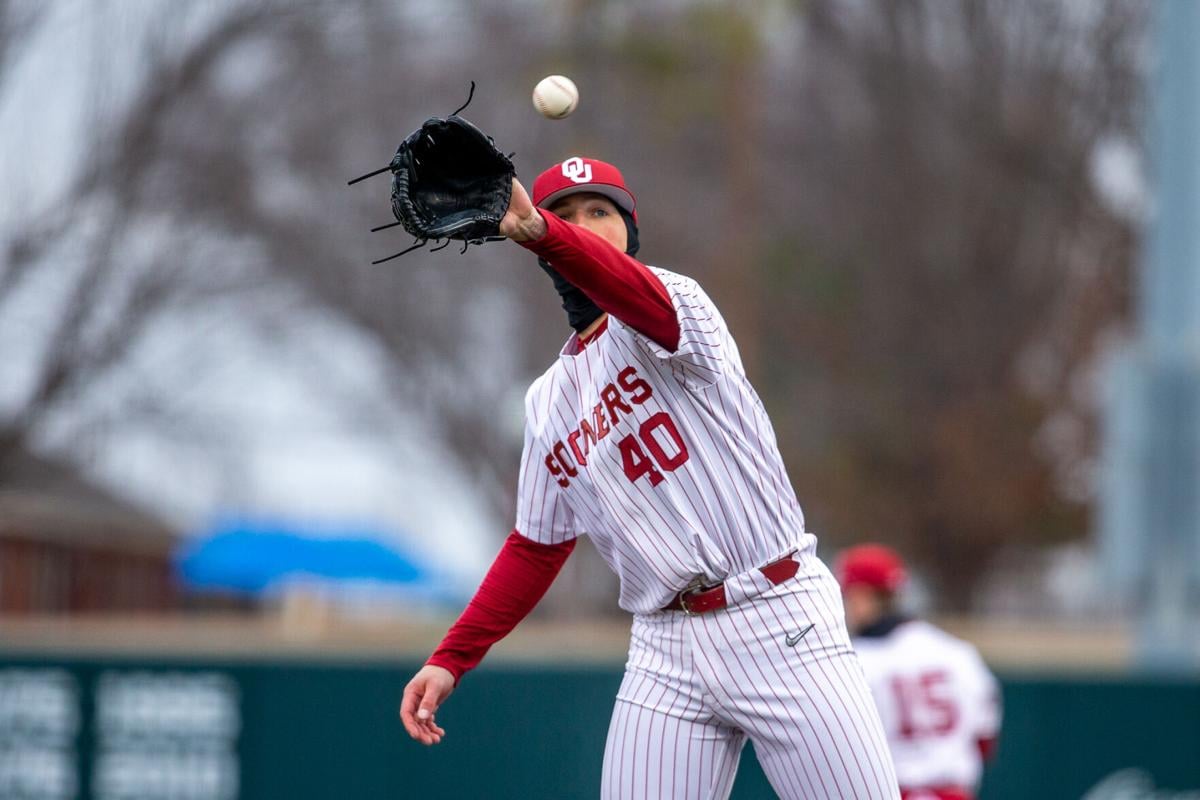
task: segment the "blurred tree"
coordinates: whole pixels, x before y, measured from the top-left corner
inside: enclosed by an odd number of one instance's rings
[[[14,370],[15,354],[9,353],[6,385],[11,403],[0,417],[0,482],[8,458],[31,448],[35,431],[67,406],[76,409],[69,425],[86,426],[85,401],[144,344],[147,330],[166,313],[218,293],[247,287],[245,276],[212,268],[206,261],[213,251],[188,248],[205,234],[171,204],[160,204],[152,189],[155,169],[166,152],[179,145],[163,137],[162,121],[204,86],[224,55],[239,42],[264,27],[270,16],[266,8],[238,9],[181,48],[170,39],[179,32],[174,26],[163,26],[157,52],[148,52],[142,92],[115,113],[98,99],[108,97],[107,75],[92,75],[86,94],[96,104],[81,115],[88,142],[62,193],[45,209],[18,207],[6,222],[7,247],[0,265],[0,308],[13,315],[21,304],[38,305],[39,323],[30,325],[19,345],[30,368],[24,377]],[[0,7],[0,38],[27,42],[53,15],[53,7],[7,2]],[[30,286],[43,298],[30,304]],[[148,404],[140,413],[152,417],[156,410]]]
[[[428,4],[237,2],[147,7],[153,33],[138,52],[136,89],[127,103],[96,86],[86,159],[57,202],[7,218],[0,311],[16,306],[45,263],[61,278],[52,317],[25,350],[40,354],[17,403],[0,411],[0,462],[51,417],[61,417],[128,364],[162,317],[219,301],[256,324],[265,340],[292,340],[300,323],[317,316],[358,332],[378,359],[386,392],[368,395],[337,380],[328,356],[311,355],[311,389],[333,397],[352,429],[386,444],[395,414],[416,415],[505,519],[511,513],[523,386],[549,364],[568,331],[549,283],[523,251],[506,245],[412,256],[374,268],[367,262],[409,244],[397,231],[365,233],[389,218],[386,177],[347,189],[345,180],[386,163],[399,139],[426,117],[459,106],[471,78],[481,85],[467,114],[513,150],[523,179],[568,154],[586,153],[620,164],[639,199],[644,259],[700,278],[723,308],[772,417],[809,521],[832,544],[879,537],[901,546],[930,571],[950,608],[966,608],[979,578],[1006,545],[1056,542],[1083,534],[1095,402],[1084,381],[1103,331],[1124,318],[1135,231],[1131,217],[1101,196],[1094,175],[1097,153],[1106,143],[1136,143],[1145,0],[1022,0],[754,3],[713,0],[512,4],[503,0]],[[550,72],[570,73],[582,87],[582,106],[567,121],[548,123],[533,113],[526,97],[536,79]],[[148,378],[110,416],[183,422],[173,389]],[[0,0],[0,82],[17,44],[42,20],[40,4]],[[561,598],[563,605],[611,607],[611,580]],[[605,572],[593,560],[578,567],[579,580]]]
[[[980,579],[1005,547],[1046,544],[1084,535],[1097,396],[1085,382],[1104,332],[1125,318],[1136,231],[1127,210],[1113,208],[1101,194],[1094,173],[1098,150],[1110,141],[1137,144],[1144,1],[1115,0],[1079,5],[1045,0],[957,3],[914,0],[867,6],[818,0],[804,4],[800,79],[786,63],[777,74],[777,90],[803,112],[772,126],[778,180],[771,183],[774,258],[769,259],[771,318],[794,321],[774,330],[769,386],[771,403],[796,402],[803,414],[786,417],[781,436],[810,515],[840,543],[876,537],[896,543],[929,570],[946,608],[966,610]]]
[[[239,2],[181,11],[171,3],[144,7],[145,34],[117,56],[102,50],[86,96],[97,99],[86,115],[87,157],[47,209],[21,209],[6,220],[8,247],[0,272],[0,303],[13,308],[27,298],[29,285],[50,267],[60,282],[51,302],[40,296],[50,321],[27,331],[26,351],[38,354],[16,400],[0,412],[0,481],[6,452],[20,452],[48,421],[81,431],[100,421],[86,411],[89,399],[106,394],[103,425],[141,424],[218,440],[217,449],[235,446],[236,432],[181,402],[188,378],[170,384],[147,378],[112,403],[112,375],[126,374],[160,320],[219,302],[268,340],[285,341],[314,318],[330,318],[367,336],[386,373],[387,395],[363,395],[331,378],[337,365],[315,354],[309,368],[312,390],[332,398],[350,429],[385,445],[397,415],[419,418],[497,505],[503,508],[514,436],[505,411],[514,368],[497,332],[507,333],[504,267],[486,271],[479,256],[417,256],[377,269],[368,261],[406,244],[394,234],[374,241],[366,229],[390,217],[387,179],[348,189],[346,179],[387,161],[401,135],[430,113],[448,113],[465,98],[468,81],[450,66],[441,82],[396,81],[444,58],[437,48],[421,47],[425,14],[371,2],[295,5],[271,2]],[[0,5],[0,33],[13,42],[37,23],[27,4]],[[137,84],[126,99],[106,84],[129,63]],[[200,331],[178,372],[197,370],[207,346]],[[441,11],[454,26],[467,12],[450,6]],[[123,8],[96,7],[98,20],[119,15]],[[483,35],[468,25],[459,30],[464,37]]]

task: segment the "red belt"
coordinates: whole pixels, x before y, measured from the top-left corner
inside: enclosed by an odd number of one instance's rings
[[[973,795],[965,789],[960,787],[946,786],[948,787],[935,787],[919,789],[901,789],[902,800],[972,800]]]
[[[662,610],[681,611],[691,615],[701,614],[725,608],[728,604],[723,581],[713,585],[700,585],[690,586],[678,592]],[[758,569],[774,586],[793,578],[799,569],[799,563],[789,554]]]

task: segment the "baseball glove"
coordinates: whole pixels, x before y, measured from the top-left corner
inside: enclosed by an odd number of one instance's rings
[[[464,118],[454,115],[446,118],[431,118],[403,141],[388,167],[393,174],[391,198],[393,213],[409,233],[420,239],[485,240],[499,235],[499,223],[509,206],[514,168],[510,159],[496,148],[493,140]]]
[[[392,174],[391,206],[398,222],[372,229],[379,230],[400,225],[418,240],[412,248],[372,263],[380,263],[422,246],[432,240],[458,240],[467,245],[500,240],[499,225],[509,205],[515,171],[510,157],[496,147],[492,138],[455,112],[446,118],[432,117],[403,140],[388,166],[351,182],[390,170]]]

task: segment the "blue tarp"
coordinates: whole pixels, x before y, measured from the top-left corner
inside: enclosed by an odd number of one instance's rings
[[[385,537],[370,531],[279,521],[232,519],[218,522],[193,540],[184,543],[176,555],[176,568],[185,585],[195,589],[222,589],[258,593],[293,578],[308,576],[331,581],[370,581],[416,587],[435,578],[431,570],[414,557],[405,554],[385,542]]]

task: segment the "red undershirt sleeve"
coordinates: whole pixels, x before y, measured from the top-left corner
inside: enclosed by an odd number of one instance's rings
[[[661,280],[646,266],[617,249],[598,235],[585,228],[571,224],[544,210],[538,210],[547,223],[547,233],[539,240],[520,243],[524,247],[545,259],[567,280],[577,287],[602,309],[673,353],[678,349],[680,330],[678,319],[669,295]]]
[[[490,647],[509,633],[534,607],[546,592],[574,548],[575,539],[556,544],[542,544],[531,540],[514,530],[508,537],[470,603],[426,663],[445,668],[454,675],[456,686],[466,672],[478,665]]]

